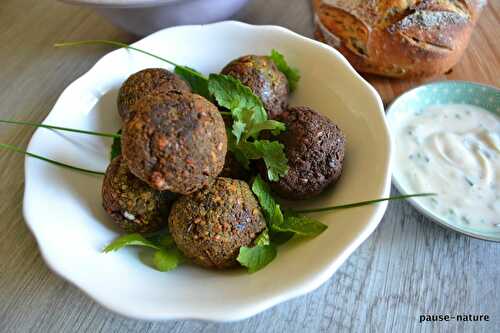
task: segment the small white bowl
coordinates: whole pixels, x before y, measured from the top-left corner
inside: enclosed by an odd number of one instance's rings
[[[66,3],[91,7],[108,19],[115,25],[139,36],[145,36],[161,29],[177,25],[200,24],[205,24],[225,20],[233,16],[249,0],[59,0]]]
[[[119,231],[113,227],[101,205],[100,191],[102,178],[60,168],[28,157],[25,164],[24,216],[38,243],[43,257],[52,270],[77,286],[102,305],[123,315],[150,320],[190,318],[224,321],[244,319],[279,303],[313,290],[325,282],[378,225],[387,207],[385,203],[315,215],[330,227],[315,239],[287,243],[280,247],[278,257],[271,264],[255,274],[247,274],[244,270],[214,271],[188,265],[167,273],[158,272],[141,262],[135,249],[125,249],[115,253],[102,254],[103,247],[119,235]],[[307,105],[326,115],[342,128],[347,138],[346,158],[342,177],[333,188],[307,203],[298,203],[297,207],[321,207],[384,197],[390,193],[391,142],[380,97],[372,87],[358,75],[343,56],[332,48],[280,27],[270,26],[253,26],[236,22],[223,22],[204,26],[188,26],[166,29],[137,42],[134,46],[197,69],[206,74],[219,72],[230,60],[246,54],[269,54],[273,48],[284,54],[289,62],[300,69],[302,78],[290,101],[291,105]],[[66,88],[45,121],[49,124],[99,131],[116,131],[120,126],[116,105],[117,89],[130,74],[147,67],[171,67],[158,60],[136,52],[121,49],[113,51],[99,60],[93,68]],[[28,147],[30,151],[70,164],[93,170],[104,170],[108,163],[110,140],[77,134],[64,134],[40,128],[35,133]]]
[[[498,88],[467,81],[439,81],[422,85],[412,89],[404,93],[394,100],[387,110],[387,120],[397,145],[398,133],[401,128],[401,118],[410,113],[418,112],[433,106],[445,104],[468,104],[480,107],[500,117],[500,91]],[[500,230],[483,230],[476,228],[469,227],[464,224],[458,224],[432,210],[429,205],[424,202],[429,198],[411,198],[407,201],[426,217],[444,227],[468,236],[485,240],[500,242]],[[407,178],[402,170],[404,170],[404,164],[400,161],[395,161],[393,169],[393,183],[401,194],[411,194],[409,183]],[[462,194],[467,197],[467,192]]]

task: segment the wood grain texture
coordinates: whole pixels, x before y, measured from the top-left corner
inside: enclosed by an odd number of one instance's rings
[[[473,239],[442,229],[419,214],[407,203],[391,203],[379,228],[348,260],[331,279],[315,292],[277,306],[248,320],[225,324],[196,321],[144,322],[124,318],[100,307],[81,292],[51,272],[41,258],[34,239],[25,225],[21,214],[23,189],[23,156],[1,151],[0,159],[0,332],[278,332],[419,332],[423,331],[456,332],[500,332],[500,245]],[[62,4],[52,0],[3,0],[0,9],[0,117],[39,121],[45,117],[64,88],[91,67],[108,50],[98,47],[80,48],[76,50],[57,50],[50,47],[56,41],[101,38],[134,41],[134,37],[113,27],[91,11]],[[451,74],[432,79],[466,79],[500,86],[500,46],[498,41],[500,1],[493,0],[483,15],[467,53]],[[308,36],[312,36],[313,26],[309,0],[254,0],[236,18],[254,24],[279,24]],[[418,315],[427,313],[441,314],[482,313],[491,315],[491,322],[419,324]],[[388,102],[405,90],[421,82],[399,81],[368,77]],[[9,126],[0,126],[0,141],[24,147],[31,137],[32,129]]]

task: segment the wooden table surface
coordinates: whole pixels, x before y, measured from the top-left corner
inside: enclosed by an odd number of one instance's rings
[[[442,229],[418,213],[407,203],[391,203],[378,229],[347,261],[328,282],[312,293],[277,306],[248,320],[226,324],[195,321],[145,322],[124,318],[99,306],[77,289],[50,271],[42,260],[33,237],[25,225],[21,214],[23,189],[23,156],[2,151],[0,155],[0,332],[234,332],[259,332],[382,331],[395,332],[418,331],[471,331],[500,332],[500,245],[470,238]],[[87,70],[108,50],[97,47],[80,48],[76,50],[56,50],[50,46],[57,41],[100,38],[133,42],[136,38],[116,28],[89,10],[66,5],[50,0],[3,0],[0,9],[0,117],[39,121],[45,117],[64,88]],[[498,35],[500,28],[500,0],[490,0],[490,4],[482,16],[466,55],[451,74],[436,78],[471,80],[500,86],[500,46]],[[282,25],[307,36],[312,36],[312,14],[308,0],[254,0],[236,18],[250,23]],[[490,322],[472,323],[418,323],[421,314],[489,314]],[[370,77],[386,102],[418,82],[390,80]],[[0,142],[26,147],[33,129],[0,125]]]

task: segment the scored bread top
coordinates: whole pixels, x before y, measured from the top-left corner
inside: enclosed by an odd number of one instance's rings
[[[396,77],[433,75],[446,70],[455,64],[468,43],[470,33],[486,0],[312,0],[315,9],[317,26],[316,37],[338,48],[358,70]]]

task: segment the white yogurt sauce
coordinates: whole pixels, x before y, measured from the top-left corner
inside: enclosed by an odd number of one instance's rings
[[[429,107],[420,112],[398,112],[395,121],[398,127],[395,134],[396,145],[395,166],[396,177],[408,193],[433,192],[438,196],[418,199],[421,204],[436,215],[454,224],[476,229],[500,231],[500,120],[498,116],[479,107],[463,104],[448,104]]]

